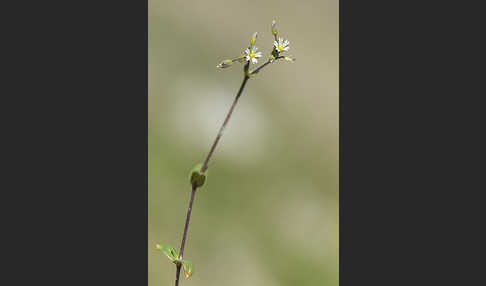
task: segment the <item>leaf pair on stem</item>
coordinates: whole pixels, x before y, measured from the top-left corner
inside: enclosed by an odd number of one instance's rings
[[[193,274],[194,270],[194,266],[191,262],[181,259],[178,258],[179,255],[177,250],[173,247],[169,245],[163,244],[162,245],[158,244],[157,243],[156,248],[162,251],[174,264],[178,265],[182,265],[182,267],[184,271],[184,275],[188,278]]]

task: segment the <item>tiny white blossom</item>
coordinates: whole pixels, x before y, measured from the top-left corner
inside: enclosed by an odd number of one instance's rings
[[[289,41],[284,39],[280,37],[278,40],[278,42],[276,41],[274,41],[274,45],[276,49],[278,52],[287,51],[289,50]]]
[[[250,47],[245,50],[245,57],[247,61],[249,61],[251,60],[253,64],[255,64],[259,61],[256,59],[262,56],[262,54],[261,52],[257,52],[258,48],[256,47]]]

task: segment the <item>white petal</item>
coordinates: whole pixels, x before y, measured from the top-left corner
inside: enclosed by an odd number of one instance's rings
[[[252,63],[256,64],[258,61],[256,58],[252,58]]]
[[[249,56],[245,56],[247,62],[248,60],[249,62],[250,58]]]
[[[246,54],[249,54],[249,50],[248,47],[245,51]]]
[[[285,46],[283,50],[285,51],[288,51],[289,49],[288,45],[286,48]]]
[[[281,43],[282,43],[284,39],[281,37],[280,36],[278,40],[280,44]]]
[[[284,43],[285,46],[289,45],[289,41],[287,40],[285,40]]]
[[[274,41],[274,45],[277,49],[278,47],[278,42],[276,41]]]
[[[261,57],[262,55],[262,53],[261,52],[257,52],[255,55],[255,57]]]

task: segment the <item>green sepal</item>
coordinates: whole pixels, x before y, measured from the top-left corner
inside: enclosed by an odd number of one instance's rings
[[[272,55],[276,58],[278,57],[280,53],[277,51],[275,47],[274,47],[272,51]]]

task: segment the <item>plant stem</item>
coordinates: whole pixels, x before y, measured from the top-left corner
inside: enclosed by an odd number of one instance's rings
[[[192,187],[191,195],[187,212],[186,219],[183,236],[179,253],[179,259],[183,259],[184,248],[187,235],[188,228],[191,214],[192,210],[192,206],[194,201],[196,189],[197,189],[196,185],[194,184]]]
[[[266,62],[251,72],[251,74],[255,74],[259,72],[262,68],[271,63],[270,59],[269,61],[268,59]]]
[[[248,74],[245,74],[243,81],[237,93],[228,113],[225,118],[224,122],[220,128],[207,156],[206,157],[202,166],[200,172],[203,173],[207,170],[209,161],[219,141],[222,136],[227,125],[232,115],[234,109],[242,93],[247,82],[250,77]],[[191,195],[187,212],[186,219],[183,236],[181,243],[178,260],[182,260],[183,258],[184,250],[192,209],[193,204],[197,187],[194,183],[192,187]],[[178,286],[182,264],[176,262],[176,275],[175,286]],[[250,75],[258,73],[264,67],[273,61],[267,60],[266,62],[257,68],[253,71],[249,73]],[[282,58],[283,57],[277,57],[275,60]],[[249,64],[248,62],[246,68],[247,68]]]
[[[231,116],[241,94],[249,78],[246,74],[230,109],[219,131],[203,164],[201,168],[201,172],[203,173],[207,170],[209,161],[215,149],[217,144],[222,136]],[[197,187],[194,183],[192,187],[191,195],[187,212],[186,219],[183,236],[181,243],[178,260],[183,260],[184,248],[185,244],[189,225],[191,213]],[[181,268],[181,264],[177,262],[176,267],[176,275],[175,286],[178,286],[180,275]]]
[[[255,74],[257,73],[267,65],[273,62],[270,59],[268,60],[260,66],[252,71],[251,74]],[[283,56],[279,56],[274,59],[274,61],[275,61],[279,59],[284,58]]]
[[[181,266],[181,264],[177,264],[176,273],[176,275],[175,286],[178,286],[180,274]]]
[[[223,123],[216,137],[206,158],[201,168],[201,172],[204,173],[208,167],[208,164],[211,157],[220,139],[223,134],[227,124],[239,99],[245,86],[247,81],[250,77],[246,75],[245,76],[239,90]]]
[[[179,255],[178,259],[181,260],[183,259],[184,248],[187,235],[190,218],[192,210],[192,207],[194,200],[197,187],[194,183],[192,187],[191,195],[187,212],[186,219],[183,236],[179,253]],[[175,286],[178,286],[179,280],[180,275],[181,265],[182,264],[178,263],[176,265],[176,275]]]

